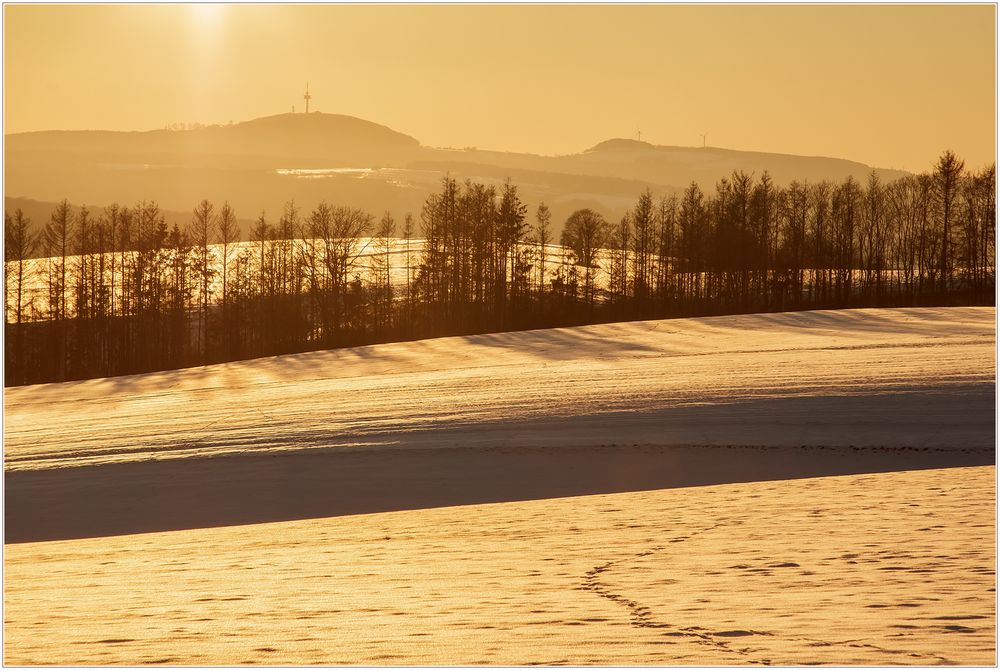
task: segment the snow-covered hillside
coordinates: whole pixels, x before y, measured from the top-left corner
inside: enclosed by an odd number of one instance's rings
[[[995,308],[943,308],[808,312],[640,322],[410,342],[311,353],[128,377],[13,388],[5,393],[5,662],[9,664],[660,664],[989,664],[995,661]]]
[[[6,470],[37,469],[110,462],[330,448],[386,448],[472,446],[702,445],[988,447],[994,442],[995,308],[923,308],[804,312],[639,322],[418,341],[284,356],[160,373],[7,389],[5,396]]]
[[[995,663],[995,468],[979,467],[751,483],[401,512],[81,540],[5,546],[5,663],[12,664],[333,665],[764,665],[919,665]]]

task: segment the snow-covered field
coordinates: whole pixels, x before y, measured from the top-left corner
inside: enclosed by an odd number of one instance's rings
[[[5,662],[9,664],[532,664],[993,664],[995,660],[995,308],[923,308],[808,312],[639,322],[420,341],[293,355],[161,373],[7,389],[5,396]]]
[[[361,236],[352,247],[347,259],[348,278],[379,283],[386,264],[389,269],[389,279],[399,299],[404,298],[408,280],[414,283],[419,272],[425,240],[417,238],[408,240],[395,238],[384,240]],[[43,320],[47,318],[48,300],[48,277],[50,272],[57,273],[59,259],[43,257],[25,260],[23,271],[24,279],[22,300],[23,318],[27,320]],[[223,247],[218,244],[209,245],[209,267],[212,273],[209,285],[209,302],[219,304],[222,296],[222,267]],[[567,269],[572,265],[572,254],[567,248],[557,245],[546,245],[546,281],[552,280],[561,265]],[[114,298],[119,301],[122,296],[120,281],[122,254],[105,254],[104,259],[106,276],[103,283],[111,289],[112,285],[111,270],[114,266]],[[249,254],[256,262],[259,246],[256,242],[244,241],[231,244],[228,250],[229,268],[233,271],[239,257]],[[608,253],[605,249],[599,256],[604,267],[592,269],[595,286],[606,287],[608,283]],[[71,278],[77,270],[83,257],[77,254],[66,257],[66,268]],[[539,245],[525,242],[522,249],[536,261],[540,256]],[[16,299],[11,296],[6,307],[8,320],[15,321]],[[296,257],[301,257],[304,251],[303,240],[295,240],[289,243]],[[17,277],[17,266],[13,263],[8,263],[8,277]],[[124,252],[127,263],[132,263],[137,252]],[[531,282],[538,282],[538,268],[531,275]],[[322,257],[322,243],[317,242],[317,254]],[[74,314],[72,300],[69,300],[70,317]],[[583,268],[579,268],[582,282]],[[11,278],[12,291],[15,285]]]
[[[141,460],[342,447],[575,446],[623,444],[692,445],[989,447],[993,444],[995,357],[995,308],[923,308],[806,312],[638,322],[405,342],[285,356],[150,374],[7,389],[5,395],[5,467],[7,471]]]
[[[995,664],[995,476],[993,466],[741,484],[378,514],[249,526],[5,546],[5,663],[10,664],[430,664],[808,664]]]

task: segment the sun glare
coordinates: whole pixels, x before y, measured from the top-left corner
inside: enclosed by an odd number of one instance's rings
[[[190,14],[195,24],[199,28],[208,28],[217,26],[221,20],[225,9],[225,4],[207,3],[197,3],[189,6]]]

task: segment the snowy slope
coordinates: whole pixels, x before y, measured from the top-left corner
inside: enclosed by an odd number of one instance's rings
[[[401,512],[141,535],[5,546],[5,663],[87,665],[164,663],[178,665],[292,664],[429,665],[478,664],[729,665],[752,664],[916,665],[995,664],[995,467],[979,467],[752,483]]]
[[[277,357],[168,372],[8,389],[5,394],[5,469],[37,469],[95,463],[338,447],[575,446],[623,444],[694,445],[989,447],[994,440],[995,308],[924,308],[827,311],[652,321],[417,341]]]

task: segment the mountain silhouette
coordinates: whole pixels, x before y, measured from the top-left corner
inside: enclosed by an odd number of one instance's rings
[[[737,170],[760,175],[766,170],[775,182],[866,179],[874,168],[851,160],[724,149],[664,146],[622,138],[609,139],[579,153],[552,156],[473,149],[446,149],[423,146],[417,139],[377,123],[346,115],[315,112],[269,116],[234,124],[137,132],[101,131],[39,131],[6,135],[5,192],[8,208],[15,198],[28,198],[45,204],[65,199],[97,208],[115,202],[127,204],[154,199],[165,211],[188,212],[203,198],[232,204],[241,218],[254,218],[264,209],[273,218],[290,199],[306,212],[321,201],[364,208],[374,213],[390,210],[398,216],[410,212],[419,216],[424,199],[438,188],[443,175],[498,184],[508,177],[517,185],[530,208],[544,200],[551,208],[556,228],[576,208],[590,207],[615,221],[645,187],[658,196],[681,191],[693,181],[707,191]],[[877,175],[889,180],[905,173],[875,168]]]
[[[695,180],[704,188],[712,186],[718,180],[738,171],[760,175],[767,171],[773,180],[780,184],[786,184],[794,180],[816,182],[824,180],[840,181],[850,176],[862,182],[873,170],[882,180],[891,180],[906,175],[904,171],[874,168],[859,162],[838,158],[734,150],[715,147],[689,147],[657,145],[630,139],[614,138],[597,144],[583,153],[580,158],[600,165],[617,164],[619,174],[624,177],[640,177],[657,183],[684,184]]]
[[[6,135],[8,156],[36,152],[72,154],[97,160],[115,158],[153,163],[169,158],[174,164],[230,164],[235,157],[247,165],[268,167],[284,163],[298,167],[303,163],[338,161],[398,160],[419,147],[418,140],[378,124],[351,116],[315,112],[308,114],[285,113],[235,124],[210,126],[180,130],[156,130],[141,132],[92,131],[43,131]]]

